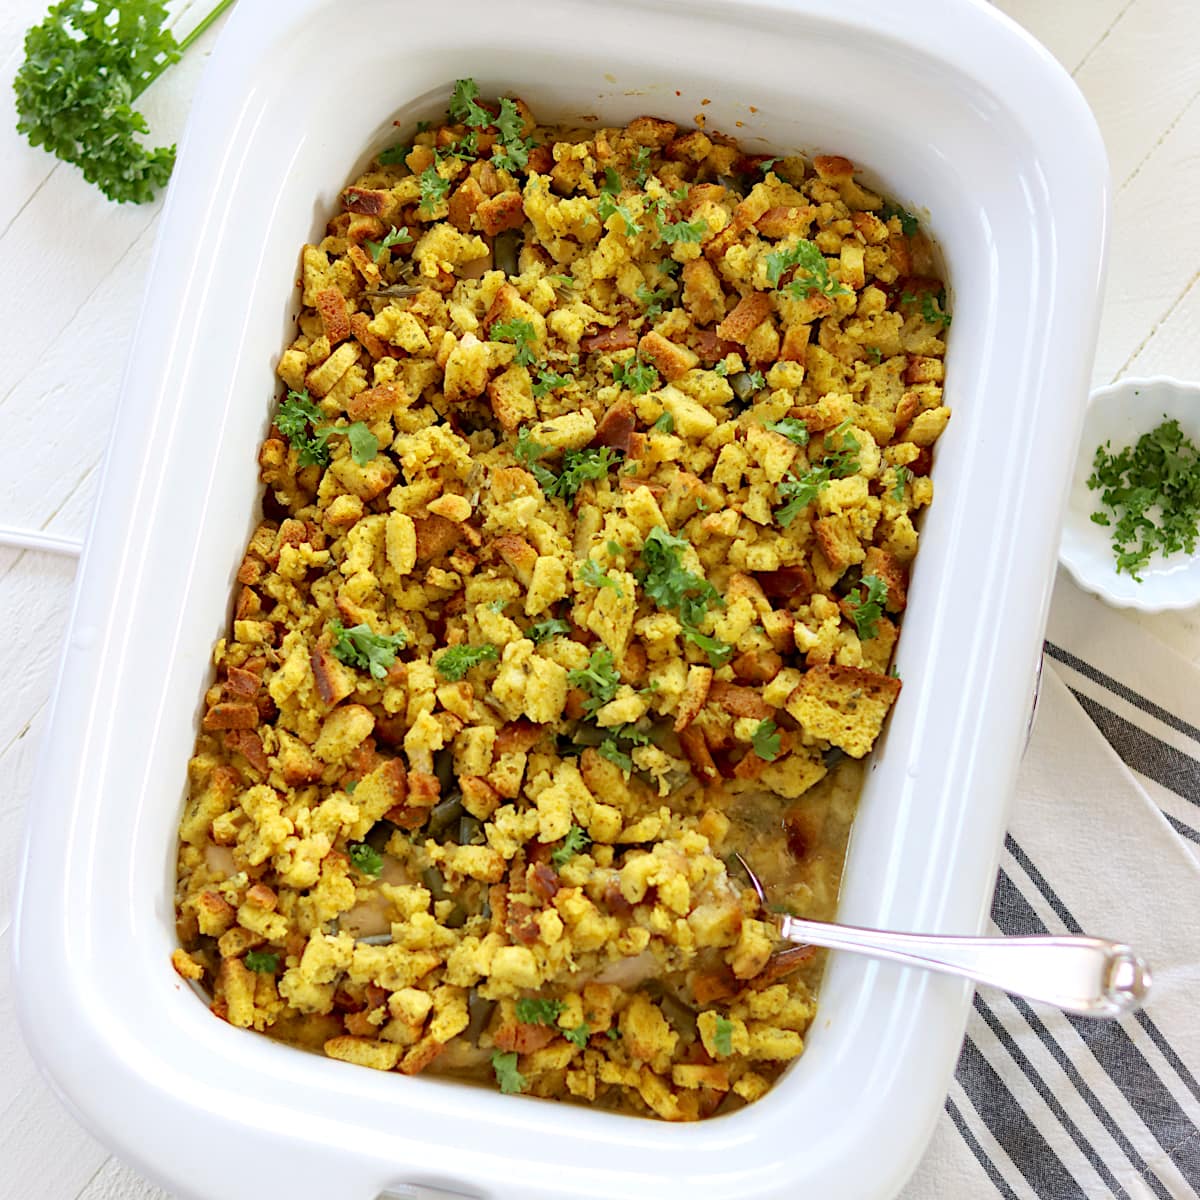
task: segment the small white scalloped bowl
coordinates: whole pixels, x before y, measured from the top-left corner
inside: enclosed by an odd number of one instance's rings
[[[1171,418],[1178,420],[1185,436],[1200,445],[1200,385],[1161,376],[1142,379],[1126,379],[1095,390],[1091,395],[1070,492],[1060,547],[1060,561],[1080,586],[1113,606],[1152,612],[1183,609],[1200,604],[1200,553],[1178,552],[1164,558],[1156,554],[1141,572],[1142,583],[1125,573],[1117,573],[1110,528],[1092,522],[1091,514],[1100,508],[1099,492],[1087,487],[1097,447],[1108,441],[1113,452],[1134,444],[1139,437]]]

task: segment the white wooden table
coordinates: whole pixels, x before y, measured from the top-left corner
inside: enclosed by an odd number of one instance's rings
[[[121,207],[108,203],[73,170],[32,149],[16,135],[11,80],[21,60],[23,30],[40,19],[49,0],[6,0],[0,7],[0,338],[0,522],[78,539],[86,532],[105,444],[156,230],[159,206]],[[1114,193],[1110,266],[1093,383],[1156,372],[1200,380],[1200,54],[1200,5],[1193,0],[1001,0],[1002,7],[1039,37],[1074,75],[1097,115],[1110,155]],[[14,893],[24,810],[30,797],[33,766],[70,606],[74,563],[70,558],[0,548],[0,673],[7,699],[0,709],[0,1142],[0,1200],[163,1200],[165,1194],[141,1180],[75,1125],[39,1077],[17,1033],[9,977]],[[178,137],[212,31],[142,99],[159,142]],[[1134,618],[1183,654],[1200,663],[1200,610],[1178,615]],[[197,17],[177,2],[178,27],[186,32]],[[897,18],[919,20],[919,5],[910,5]],[[207,0],[195,0],[195,14],[208,10]]]

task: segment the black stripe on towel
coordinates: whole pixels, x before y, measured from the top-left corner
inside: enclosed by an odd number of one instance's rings
[[[1081,1098],[1132,1165],[1161,1200],[1171,1200],[1170,1194],[1129,1140],[1119,1125],[1093,1091],[1057,1040],[1030,1005],[1023,999],[1013,996],[1010,1000],[1062,1070]],[[998,876],[996,907],[1001,907],[1015,926],[1028,933],[1045,932],[1045,928],[1006,873],[1001,871]],[[1001,929],[1006,927],[994,911],[993,918]]]
[[[1200,832],[1183,823],[1168,813],[1163,812],[1163,816],[1174,829],[1178,833],[1185,838],[1194,842],[1200,843]]]
[[[999,1193],[1007,1200],[1019,1200],[973,1133],[952,1099],[947,1098],[946,1109],[951,1119],[964,1141]]]
[[[1037,1195],[1055,1200],[1087,1200],[1087,1195],[971,1038],[966,1037],[955,1075],[985,1125]]]
[[[1053,658],[1120,697],[1161,722],[1200,743],[1200,730],[1184,721],[1179,717],[1063,649],[1046,640],[1044,650]]]
[[[1128,1199],[1129,1195],[1114,1176],[1091,1143],[1072,1119],[1034,1065],[1021,1049],[998,1016],[977,991],[973,1003],[976,1011],[1023,1073],[1099,1176],[1105,1181],[1113,1196]],[[1164,1200],[1171,1200],[1164,1190],[1160,1194]]]
[[[1200,1140],[1195,1126],[1122,1025],[1115,1021],[1100,1021],[1069,1014],[1064,1014],[1078,1035],[1177,1168],[1193,1187],[1200,1187]],[[993,918],[1004,934],[1049,932],[1027,902],[1022,911],[1008,894],[1006,903],[993,904]],[[1081,932],[1078,923],[1009,834],[1005,843],[1050,905],[1072,932]],[[1019,894],[1015,886],[1011,893]]]
[[[1072,689],[1072,693],[1108,742],[1127,765],[1185,800],[1200,806],[1200,762],[1130,722],[1085,694]]]

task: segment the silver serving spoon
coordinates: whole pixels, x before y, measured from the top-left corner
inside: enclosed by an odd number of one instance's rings
[[[794,943],[862,953],[872,957],[969,979],[1032,1000],[1044,1002],[1069,1012],[1097,1018],[1120,1018],[1137,1010],[1148,1000],[1152,974],[1146,962],[1128,945],[1082,935],[991,937],[931,935],[874,930],[770,914],[763,885],[740,853],[734,855],[748,877],[765,914],[773,920],[783,938]]]

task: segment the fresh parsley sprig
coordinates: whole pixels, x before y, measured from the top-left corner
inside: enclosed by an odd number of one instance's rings
[[[619,598],[623,598],[625,594],[624,589],[618,580],[609,575],[599,562],[591,558],[586,558],[582,563],[580,570],[580,579],[586,584],[597,589],[607,588],[613,591]]]
[[[154,0],[63,0],[50,8],[44,20],[25,34],[25,58],[15,77],[17,131],[37,146],[80,168],[86,180],[116,202],[148,203],[168,180],[176,158],[174,145],[148,149],[138,138],[150,131],[144,115],[132,106],[145,89],[179,58],[233,1],[221,0],[181,43],[166,26],[167,8]]]
[[[612,370],[614,382],[636,394],[646,394],[659,386],[660,382],[659,374],[654,366],[644,362],[639,351],[634,357],[624,361],[613,361]]]
[[[334,435],[347,435],[353,460],[359,465],[365,465],[374,459],[379,449],[379,441],[364,422],[355,422],[347,426],[339,426],[325,421],[325,415],[310,397],[307,391],[297,392],[290,389],[275,414],[275,425],[298,452],[298,465],[302,468],[315,465],[323,467],[328,466],[332,457],[327,441]]]
[[[413,240],[406,226],[390,230],[379,242],[366,240],[365,245],[373,260],[377,264],[381,262],[392,246],[411,243]]]
[[[589,717],[614,698],[622,683],[612,653],[607,647],[599,646],[593,650],[585,667],[571,670],[568,674],[568,686],[580,688],[588,693],[589,697],[584,704],[584,709]]]
[[[878,625],[883,613],[883,608],[887,600],[888,590],[886,582],[878,576],[871,574],[862,577],[860,586],[847,595],[846,604],[860,639],[865,640],[872,639],[878,635]]]
[[[518,1071],[518,1054],[514,1051],[504,1051],[496,1050],[491,1057],[491,1064],[502,1094],[518,1094],[524,1091],[528,1080]]]
[[[703,633],[698,629],[710,606],[724,607],[724,600],[707,579],[683,567],[682,556],[690,544],[684,538],[672,535],[664,528],[656,525],[648,534],[643,545],[641,566],[633,572],[649,598],[661,608],[675,611],[678,615],[685,639],[704,651],[714,667],[722,665],[732,656],[733,647],[717,638]]]
[[[769,252],[766,257],[768,282],[778,290],[784,291],[794,298],[804,299],[816,293],[829,297],[850,294],[850,289],[831,277],[827,261],[816,244],[801,238],[796,244]],[[793,272],[791,281],[785,285],[780,283],[789,270]]]
[[[526,1024],[554,1025],[566,1006],[561,1000],[550,998],[537,998],[522,997],[515,1002],[515,1012],[519,1022]]]
[[[493,323],[489,333],[489,340],[499,342],[513,344],[516,348],[515,362],[519,365],[529,366],[536,361],[535,349],[537,340],[536,330],[530,321],[523,318],[511,318]]]
[[[556,868],[561,868],[573,857],[585,851],[591,843],[591,839],[585,830],[580,826],[573,824],[564,838],[560,846],[551,853],[551,861]]]
[[[450,647],[437,657],[434,663],[436,671],[444,678],[452,682],[461,681],[470,669],[484,662],[497,660],[499,655],[498,647],[492,643],[484,643],[477,646],[462,644]]]
[[[392,635],[375,634],[367,624],[363,623],[347,629],[337,619],[329,623],[329,630],[332,637],[331,651],[338,660],[349,666],[369,672],[373,678],[383,680],[395,661],[396,653],[406,645],[406,638],[403,632]]]
[[[781,738],[776,723],[769,719],[763,719],[756,727],[751,735],[751,743],[753,750],[759,757],[768,762],[774,762],[781,754]]]
[[[348,856],[353,867],[362,874],[374,878],[381,874],[383,867],[383,858],[372,846],[365,842],[352,842],[347,845]]]

